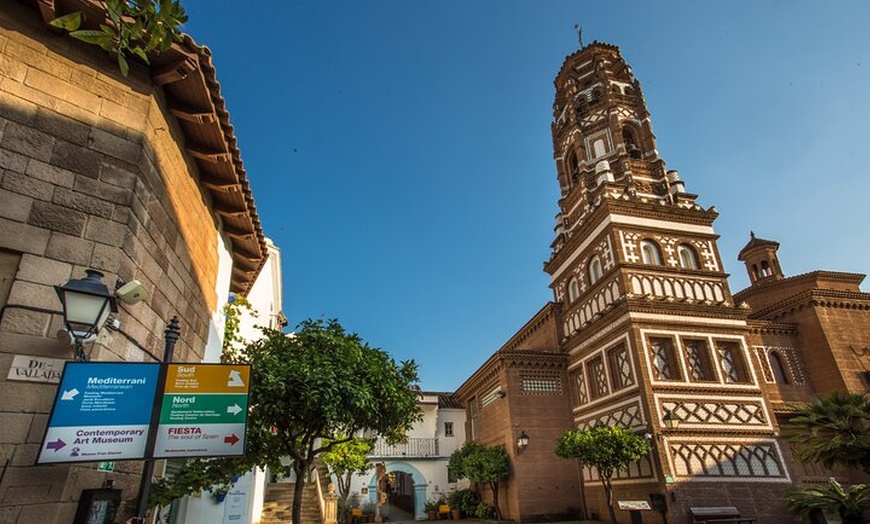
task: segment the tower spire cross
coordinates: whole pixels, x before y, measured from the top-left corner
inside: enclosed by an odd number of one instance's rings
[[[577,32],[580,49],[584,48],[583,41],[582,32],[582,28],[579,23],[575,23],[574,26],[575,31]]]

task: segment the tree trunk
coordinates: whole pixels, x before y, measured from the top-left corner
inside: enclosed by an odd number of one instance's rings
[[[292,505],[292,524],[301,524],[301,509],[303,494],[305,483],[305,476],[310,465],[310,461],[308,462],[303,461],[301,462],[294,461],[293,468],[295,476],[294,493]]]
[[[499,505],[498,495],[499,489],[499,482],[491,482],[490,485],[493,495],[493,503],[495,508],[497,520],[501,520],[502,517]]]
[[[609,514],[611,524],[617,524],[614,508],[613,510],[613,501],[612,486],[610,477],[603,474],[599,472],[601,479],[602,485],[604,489],[606,498],[606,502]]]

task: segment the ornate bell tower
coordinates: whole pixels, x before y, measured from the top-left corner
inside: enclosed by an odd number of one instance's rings
[[[556,78],[552,133],[560,194],[552,252],[543,269],[549,274],[557,308],[557,326],[560,349],[567,354],[574,423],[580,429],[603,423],[649,433],[655,444],[653,454],[620,474],[628,498],[667,493],[680,485],[681,501],[692,501],[690,483],[710,477],[718,482],[789,482],[774,433],[776,425],[763,397],[747,343],[747,310],[734,305],[718,250],[713,224],[719,213],[713,208],[703,209],[686,189],[677,171],[667,169],[658,149],[640,84],[616,47],[595,41],[566,58]],[[738,465],[740,456],[751,456],[765,467]],[[594,472],[586,471],[587,486],[595,486]]]

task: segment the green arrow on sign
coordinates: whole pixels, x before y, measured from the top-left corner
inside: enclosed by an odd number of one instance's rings
[[[248,396],[241,394],[165,394],[160,417],[160,424],[203,423],[234,423],[244,422]]]

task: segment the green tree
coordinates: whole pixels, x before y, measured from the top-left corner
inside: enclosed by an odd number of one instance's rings
[[[383,436],[389,442],[398,442],[420,417],[414,386],[418,380],[417,365],[412,361],[396,363],[390,355],[365,343],[358,335],[349,333],[335,320],[306,320],[290,336],[274,330],[263,330],[264,337],[248,345],[231,363],[251,364],[252,370],[245,456],[240,458],[190,461],[174,478],[161,481],[153,492],[155,503],[165,499],[169,491],[175,497],[215,486],[226,486],[233,475],[242,474],[255,466],[268,467],[275,474],[283,476],[294,474],[297,479],[292,507],[294,524],[300,524],[303,481],[316,458],[364,431]],[[289,465],[281,464],[284,457],[289,458]]]
[[[340,507],[345,508],[351,485],[352,479],[355,474],[364,475],[375,466],[367,460],[374,446],[374,442],[370,439],[355,438],[337,445],[331,449],[321,454],[320,459],[329,469],[332,475],[336,476]]]
[[[557,439],[555,452],[559,457],[575,459],[587,466],[595,467],[597,471],[605,493],[611,524],[617,524],[613,505],[612,478],[613,474],[645,456],[650,450],[650,445],[647,439],[618,427],[596,426],[585,430],[569,430]]]
[[[456,478],[466,478],[471,482],[477,484],[488,485],[493,495],[493,503],[497,514],[497,518],[501,519],[501,514],[498,500],[499,484],[510,476],[510,463],[506,450],[501,446],[485,446],[472,442],[467,442],[452,454],[448,463],[448,467],[455,472]]]
[[[186,22],[188,18],[179,0],[102,0],[103,7],[109,18],[105,24],[100,24],[98,29],[81,29],[83,18],[82,12],[78,11],[57,18],[49,22],[52,26],[66,30],[73,37],[84,42],[99,46],[117,60],[119,68],[123,75],[127,76],[129,69],[128,58],[136,56],[148,65],[149,54],[162,52],[168,50],[173,42],[181,40],[179,26]]]
[[[814,510],[819,510],[829,513],[835,513],[839,515],[843,524],[865,524],[864,513],[870,506],[870,487],[863,484],[854,485],[844,488],[832,477],[827,486],[812,486],[793,491],[787,495],[788,507],[793,511],[801,513],[808,513]]]
[[[809,403],[795,406],[796,416],[792,417],[784,426],[786,437],[795,444],[795,453],[800,461],[818,463],[828,468],[836,467],[859,468],[870,474],[870,396],[866,393],[854,393],[836,392],[831,394],[815,397]]]

